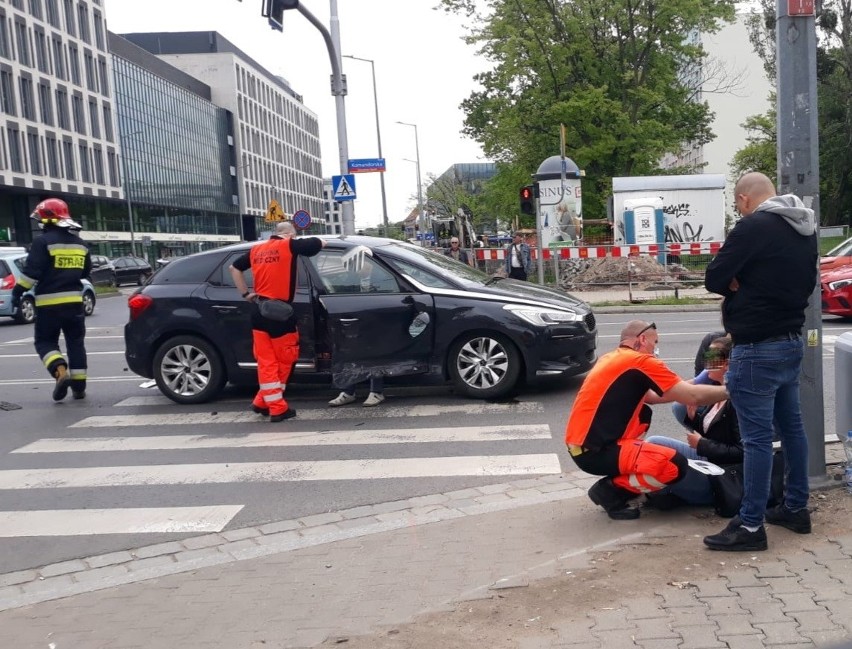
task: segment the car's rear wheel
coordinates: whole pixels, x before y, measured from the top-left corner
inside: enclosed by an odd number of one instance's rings
[[[21,300],[20,305],[14,317],[14,321],[20,324],[32,324],[35,320],[35,305],[32,297],[23,297]]]
[[[186,335],[173,338],[163,343],[154,355],[153,374],[158,387],[163,394],[175,402],[183,404],[196,404],[206,402],[216,397],[226,382],[226,376],[223,363],[219,355],[207,341],[196,336]]]
[[[95,309],[96,299],[94,293],[87,291],[85,291],[82,296],[84,312],[86,316],[91,316]]]
[[[144,272],[140,273],[137,279],[137,285],[139,286],[143,286],[152,273],[148,272]]]
[[[477,333],[464,335],[451,346],[448,356],[449,375],[459,393],[469,397],[484,399],[493,399],[505,396],[514,390],[520,376],[522,361],[520,353],[515,345],[504,336],[494,333]]]

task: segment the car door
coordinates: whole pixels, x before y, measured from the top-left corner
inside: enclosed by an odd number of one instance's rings
[[[228,333],[229,348],[239,366],[244,369],[257,366],[254,356],[251,329],[251,320],[252,304],[240,296],[229,270],[230,265],[246,251],[235,251],[225,257],[224,261],[213,274],[204,288],[204,302],[211,318],[219,323]],[[304,266],[304,259],[298,259],[296,293],[292,302],[298,322],[300,355],[295,370],[313,372],[317,366],[315,339],[315,316],[311,298],[311,287],[307,272]],[[250,269],[243,274],[249,289],[253,289],[253,277]]]
[[[127,258],[119,258],[114,261],[114,265],[117,284],[124,284],[132,280],[128,278],[132,276],[132,269],[129,268]]]
[[[432,296],[414,291],[392,270],[378,260],[365,254],[355,262],[350,252],[326,248],[309,260],[323,288],[319,300],[324,314],[332,356],[331,363],[335,383],[341,385],[359,382],[374,373],[390,376],[424,373],[429,371],[434,341],[434,305]]]

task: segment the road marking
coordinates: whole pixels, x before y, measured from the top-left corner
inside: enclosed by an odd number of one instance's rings
[[[87,356],[100,355],[123,355],[126,353],[122,350],[117,350],[115,351],[87,351]],[[4,354],[0,355],[0,358],[39,358],[34,352],[27,354]]]
[[[243,507],[242,505],[191,507],[60,510],[18,511],[0,511],[0,538],[47,536],[72,536],[102,534],[192,533],[221,531]]]
[[[528,475],[559,474],[561,469],[557,454],[545,454],[435,457],[288,462],[223,463],[40,469],[0,470],[0,489],[12,490],[133,486],[218,484],[242,482],[284,482],[338,480],[367,480],[395,478]]]
[[[56,384],[54,379],[47,378],[45,379],[10,379],[0,380],[0,386],[6,385],[10,386],[23,385]],[[141,381],[140,377],[133,375],[123,375],[125,376],[102,377],[96,377],[88,376],[87,381],[89,383],[107,382],[128,381],[137,382]]]
[[[113,407],[169,406],[175,407],[176,403],[158,391],[154,395],[129,397],[122,400],[114,404]],[[216,404],[227,403],[248,403],[246,396],[241,398],[221,398],[216,400]],[[135,377],[143,381],[149,380],[141,377]]]
[[[136,451],[214,448],[230,449],[243,448],[348,445],[374,445],[408,443],[460,442],[484,442],[514,440],[551,439],[550,426],[545,424],[530,425],[441,428],[426,428],[382,430],[355,430],[320,433],[254,433],[243,435],[232,434],[225,436],[199,435],[172,435],[137,437],[45,438],[11,451],[20,454],[41,453]]]
[[[521,402],[510,404],[490,404],[484,403],[428,405],[404,407],[330,409],[298,409],[298,421],[309,421],[325,419],[363,419],[420,417],[453,414],[475,415],[496,414],[529,414],[543,412],[543,405],[538,402]],[[267,420],[251,412],[232,412],[204,413],[179,413],[152,415],[91,416],[72,424],[68,428],[152,426],[234,424],[255,423],[268,425]],[[287,422],[281,424],[286,427]]]

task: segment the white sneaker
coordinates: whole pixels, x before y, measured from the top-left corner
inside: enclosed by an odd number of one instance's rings
[[[383,402],[386,399],[382,393],[370,392],[363,404],[363,407],[371,407],[376,406]]]
[[[329,401],[328,405],[332,407],[344,406],[353,403],[356,399],[354,394],[350,395],[345,392],[341,392],[337,397]]]

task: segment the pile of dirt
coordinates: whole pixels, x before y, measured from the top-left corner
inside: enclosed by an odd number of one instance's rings
[[[639,256],[627,258],[606,258],[586,260],[572,260],[560,268],[559,285],[566,290],[597,290],[631,284],[638,289],[650,289],[656,285],[673,283],[681,286],[685,283],[693,283],[700,284],[703,280],[703,273],[693,271],[679,264],[674,263],[662,264],[654,256]]]

